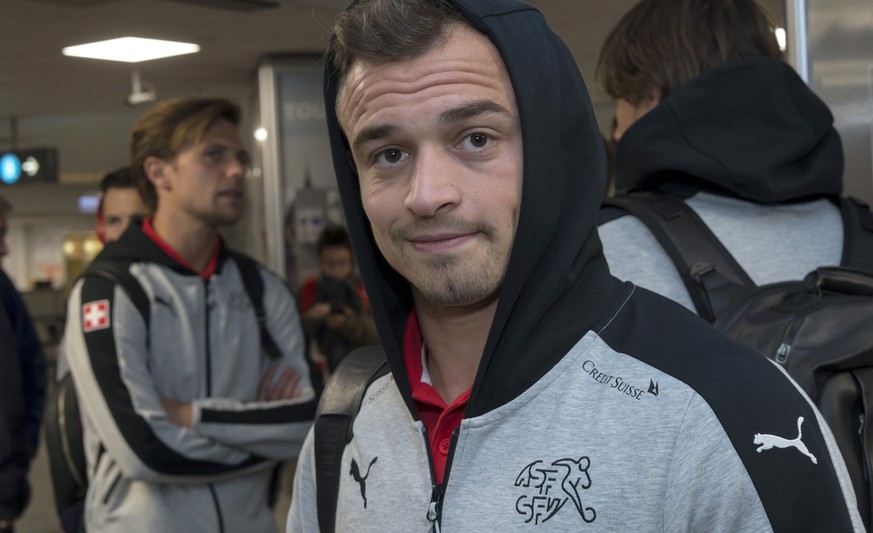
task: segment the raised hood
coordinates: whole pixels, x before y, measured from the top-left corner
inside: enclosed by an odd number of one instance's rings
[[[598,330],[607,320],[622,284],[609,276],[595,229],[595,217],[605,189],[605,161],[602,141],[586,87],[572,55],[535,8],[514,0],[455,0],[455,4],[473,25],[488,36],[502,55],[514,87],[521,118],[524,147],[523,196],[516,238],[493,323],[467,409],[468,418],[489,411],[516,397],[547,372],[589,330]],[[335,70],[330,57],[326,59],[325,83],[328,124],[338,185],[355,251],[392,372],[415,417],[402,355],[404,328],[413,304],[408,283],[382,259],[361,204],[359,185],[346,153],[347,144],[335,114],[336,89]]]
[[[617,146],[615,169],[617,189],[643,188],[702,189],[763,203],[799,201],[816,197],[839,194],[842,190],[843,154],[839,136],[833,126],[833,118],[827,106],[811,91],[790,66],[779,60],[759,57],[735,60],[710,70],[687,83],[627,129]]]

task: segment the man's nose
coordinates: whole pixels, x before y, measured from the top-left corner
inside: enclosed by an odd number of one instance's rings
[[[227,174],[235,177],[244,178],[248,170],[248,166],[246,161],[239,157],[235,156],[229,158],[227,169]]]
[[[458,168],[459,164],[450,154],[439,148],[420,150],[416,155],[413,174],[404,207],[420,216],[428,217],[436,215],[440,210],[450,210],[460,203],[461,199],[459,179],[461,175]]]

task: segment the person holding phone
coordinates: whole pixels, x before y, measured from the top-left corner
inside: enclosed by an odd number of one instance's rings
[[[333,371],[339,363],[352,349],[362,346],[378,344],[379,340],[363,284],[355,272],[353,256],[348,234],[345,228],[340,226],[326,226],[320,234],[317,245],[320,274],[306,280],[301,287],[299,298],[304,329],[324,357],[329,371]]]

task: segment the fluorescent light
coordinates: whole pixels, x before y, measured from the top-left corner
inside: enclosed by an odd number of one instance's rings
[[[786,29],[778,26],[775,30],[775,34],[780,50],[784,52],[786,49],[787,40],[786,42]]]
[[[64,55],[69,56],[128,62],[138,62],[198,52],[201,48],[195,44],[133,37],[129,36],[110,40],[66,47],[61,51]]]

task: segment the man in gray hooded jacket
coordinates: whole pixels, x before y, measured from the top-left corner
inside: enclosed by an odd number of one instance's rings
[[[304,354],[304,338],[293,295],[276,275],[226,246],[218,229],[234,224],[243,213],[245,169],[249,158],[239,135],[240,109],[235,103],[215,98],[181,98],[159,102],[143,114],[134,126],[131,145],[131,169],[154,185],[159,200],[154,217],[130,226],[118,240],[108,243],[88,269],[119,268],[108,276],[86,275],[78,280],[69,296],[65,345],[81,411],[89,480],[85,503],[85,526],[88,531],[130,533],[134,531],[237,532],[273,532],[277,525],[269,502],[273,472],[279,462],[295,457],[310,425],[316,403]],[[259,303],[246,286],[258,277],[263,291]],[[276,351],[264,346],[266,334],[274,341]],[[141,300],[132,289],[138,285],[143,292]],[[256,305],[261,304],[264,316],[257,315]]]
[[[610,276],[594,226],[605,183],[604,151],[586,90],[572,56],[532,6],[509,0],[363,0],[352,5],[338,20],[328,57],[325,82],[327,113],[338,183],[354,246],[392,373],[369,385],[341,461],[336,518],[337,531],[572,531],[857,531],[862,529],[842,461],[817,411],[784,373],[765,359],[718,333],[679,305]],[[327,481],[315,469],[312,432],[300,457],[287,530],[319,531],[315,486]]]

